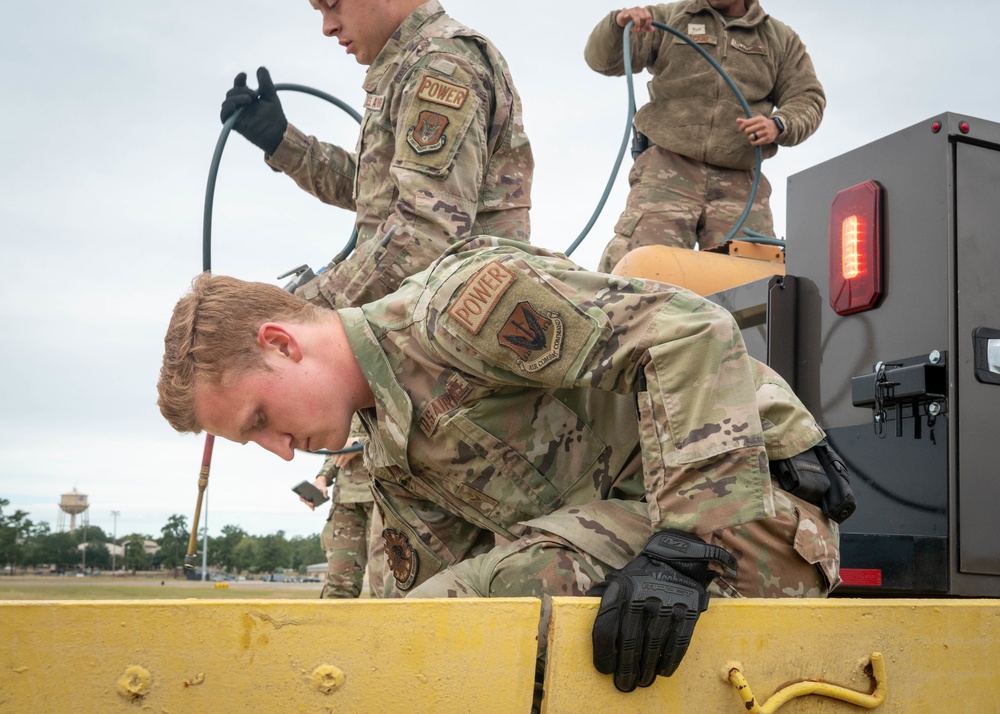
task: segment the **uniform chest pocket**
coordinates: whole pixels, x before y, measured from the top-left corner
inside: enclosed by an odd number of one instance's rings
[[[359,211],[384,218],[390,212],[389,208],[395,201],[396,192],[388,167],[392,160],[395,150],[394,136],[391,125],[383,114],[388,112],[388,108],[378,112],[370,111],[365,114],[356,147],[357,167],[354,188],[354,197]]]
[[[441,425],[457,442],[458,452],[453,468],[465,472],[458,492],[476,492],[478,510],[506,528],[517,522],[548,513],[566,503],[567,496],[581,490],[596,492],[593,475],[599,457],[605,450],[605,444],[578,415],[549,392],[518,392],[508,395],[491,395],[486,408],[482,402],[456,415]]]

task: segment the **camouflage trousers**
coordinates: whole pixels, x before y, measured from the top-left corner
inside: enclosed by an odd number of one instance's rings
[[[701,536],[709,542],[724,548],[735,556],[738,562],[738,575],[734,579],[720,573],[707,588],[712,597],[826,597],[839,580],[840,555],[836,545],[839,539],[837,525],[825,518],[819,508],[775,488],[775,516]],[[540,597],[543,602],[539,634],[540,652],[544,651],[552,596],[583,596],[594,585],[604,580],[609,570],[622,568],[628,561],[624,556],[618,562],[602,562],[566,539],[540,529],[532,529],[518,540],[471,559],[454,564],[408,593],[408,597]],[[652,530],[625,529],[613,537],[624,542],[622,552],[640,553]]]
[[[373,503],[369,501],[354,503],[334,503],[320,537],[322,547],[326,554],[328,566],[325,583],[320,598],[357,598],[362,590],[364,575],[370,560],[371,545],[381,542],[381,536],[373,535],[374,527],[382,528],[373,522]],[[382,567],[371,567],[371,573],[381,578]],[[372,593],[381,592],[381,585],[377,589],[370,579],[369,585]],[[373,560],[373,566],[379,561]]]
[[[626,253],[637,247],[648,245],[663,245],[693,249],[696,244],[703,250],[720,244],[742,214],[752,186],[753,171],[727,169],[700,162],[652,145],[637,158],[630,173],[630,190],[625,209],[615,227],[616,234],[606,247],[598,267],[600,272],[610,272]],[[765,176],[761,175],[754,202],[743,227],[770,236],[774,233],[773,220],[769,203],[771,187]]]
[[[822,524],[837,536],[836,525],[825,518],[817,507],[776,488],[774,496],[776,516],[709,534],[701,534],[707,541],[725,548],[738,559],[738,576],[733,578],[720,574],[709,587],[710,595],[726,597],[826,597],[839,579],[839,553],[826,538],[816,537],[817,525]],[[566,539],[541,530],[533,530],[510,544],[497,547],[487,553],[451,566],[408,593],[408,597],[503,597],[582,596],[595,584],[603,580],[609,570],[623,567],[628,561],[605,563],[591,556]],[[629,549],[639,553],[652,531],[638,538],[636,533],[615,535],[631,540]]]

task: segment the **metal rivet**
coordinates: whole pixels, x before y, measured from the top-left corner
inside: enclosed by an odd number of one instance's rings
[[[310,677],[310,685],[313,690],[326,694],[330,694],[343,686],[346,676],[341,669],[333,665],[319,665],[312,673]]]
[[[929,360],[931,364],[938,364],[941,359],[941,353],[937,350],[933,350],[929,355]]]
[[[932,402],[927,406],[928,413],[932,415],[932,416],[936,416],[941,413],[941,409],[942,409],[940,404],[936,402]]]
[[[151,687],[152,677],[151,673],[143,667],[138,665],[130,665],[125,669],[124,673],[117,683],[117,687],[119,695],[130,700],[135,700],[144,697],[149,691]]]

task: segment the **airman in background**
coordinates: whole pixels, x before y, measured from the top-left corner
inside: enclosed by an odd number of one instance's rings
[[[780,146],[796,146],[814,133],[821,122],[827,100],[804,44],[792,29],[766,13],[757,0],[684,0],[672,3],[615,10],[599,22],[588,39],[584,56],[589,67],[610,76],[624,75],[623,28],[633,21],[630,43],[632,72],[647,69],[653,77],[649,84],[650,99],[634,116],[637,144],[628,200],[598,267],[609,272],[628,251],[641,246],[655,244],[706,249],[721,243],[744,212],[751,190],[758,146],[764,159],[774,156]],[[762,174],[755,198],[744,227],[767,236],[775,234],[769,201],[771,186]],[[743,94],[754,116],[748,120],[738,99],[718,72],[692,47],[679,38],[652,25],[655,20],[687,35],[723,68]]]

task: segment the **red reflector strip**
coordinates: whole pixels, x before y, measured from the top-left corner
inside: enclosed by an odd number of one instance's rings
[[[876,587],[882,585],[882,571],[877,569],[866,569],[840,568],[840,574],[843,585],[856,586],[865,586]]]

